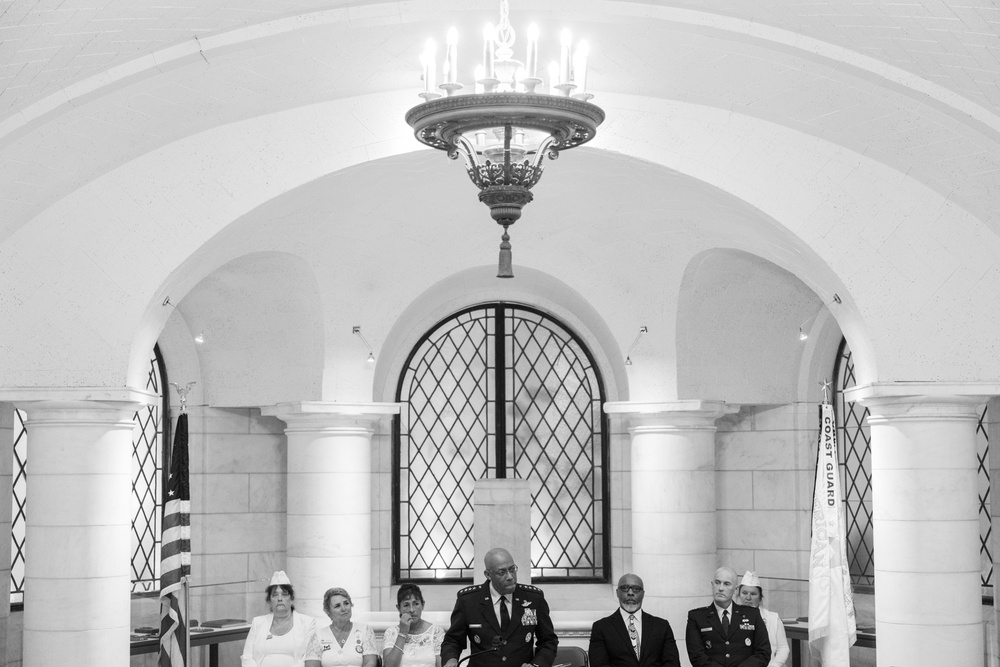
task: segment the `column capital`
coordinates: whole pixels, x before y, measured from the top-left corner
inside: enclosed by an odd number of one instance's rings
[[[740,406],[720,401],[696,399],[663,402],[609,402],[604,404],[604,409],[607,414],[620,416],[627,420],[630,429],[643,427],[667,429],[715,428],[715,421],[721,417],[738,412]]]
[[[371,430],[380,422],[400,413],[401,403],[346,403],[311,401],[297,401],[261,407],[261,415],[274,416],[286,423],[286,432],[295,431],[310,431],[350,427]]]
[[[1000,382],[951,382],[915,381],[913,382],[877,382],[864,384],[844,390],[845,399],[866,404],[883,399],[908,399],[914,402],[973,402],[984,403],[989,397],[1000,395]]]
[[[1000,392],[1000,384],[979,382],[960,383],[952,382],[882,382],[863,385],[844,390],[844,396],[846,400],[862,404],[870,410],[869,424],[872,419],[893,418],[924,419],[938,419],[951,417],[966,418],[978,415],[978,407]]]
[[[42,423],[52,424],[109,425],[131,428],[135,412],[145,406],[156,404],[161,400],[159,395],[148,391],[125,387],[121,388],[87,387],[31,387],[27,388],[0,388],[0,401],[8,402],[27,413],[26,423],[36,425]]]
[[[158,403],[161,399],[159,395],[153,392],[127,387],[114,388],[110,387],[0,387],[0,401],[12,403],[15,407],[29,412],[40,407],[47,409],[124,409],[133,411],[140,406]]]

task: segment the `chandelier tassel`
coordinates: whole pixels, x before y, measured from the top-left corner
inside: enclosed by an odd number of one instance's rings
[[[509,236],[507,232],[508,225],[503,225],[504,230],[500,247],[498,273],[497,278],[513,278],[512,267],[511,245],[509,242]]]

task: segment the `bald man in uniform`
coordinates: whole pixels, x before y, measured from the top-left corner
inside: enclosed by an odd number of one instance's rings
[[[686,631],[686,647],[692,667],[766,667],[770,660],[770,645],[765,623],[756,608],[734,604],[733,600],[737,584],[737,575],[731,568],[723,566],[716,571],[712,582],[713,602],[708,606],[689,610]]]
[[[441,656],[443,667],[456,667],[468,639],[472,656],[468,667],[552,667],[558,642],[543,593],[536,587],[517,583],[517,567],[508,551],[502,548],[493,548],[484,557],[486,582],[459,590],[451,619],[451,623],[442,643]]]

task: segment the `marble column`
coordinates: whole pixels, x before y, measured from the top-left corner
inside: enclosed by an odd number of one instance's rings
[[[379,403],[359,404],[317,402],[296,402],[261,408],[262,414],[278,417],[286,423],[287,449],[287,521],[286,570],[296,591],[296,609],[323,619],[322,596],[327,588],[338,586],[348,589],[357,610],[371,610],[372,484],[371,438],[378,425],[400,411],[398,404]]]
[[[845,392],[846,399],[860,402],[868,408],[872,455],[873,523],[875,546],[875,596],[877,663],[887,665],[928,665],[979,666],[984,662],[983,608],[981,602],[976,434],[979,411],[987,397],[970,393],[985,388],[925,383],[865,385]]]
[[[632,524],[632,570],[645,580],[646,592],[644,604],[653,613],[672,619],[684,619],[689,609],[704,604],[709,595],[711,578],[717,566],[715,438],[717,418],[737,411],[738,407],[715,401],[686,400],[660,403],[606,403],[605,412],[624,418],[630,436],[631,450]]]
[[[61,664],[69,659],[76,664],[129,665],[131,567],[130,562],[131,444],[134,412],[148,395],[122,390],[122,397],[130,396],[138,400],[66,400],[16,401],[16,405],[27,412],[26,426],[30,435],[26,482],[31,494],[27,512],[23,644],[23,665]]]

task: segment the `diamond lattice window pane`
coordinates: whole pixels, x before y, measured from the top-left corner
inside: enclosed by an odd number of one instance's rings
[[[139,409],[133,417],[132,486],[131,506],[132,510],[131,562],[132,566],[132,592],[157,590],[159,584],[162,504],[161,485],[163,470],[162,395],[162,381],[160,376],[158,350],[154,349],[148,366],[146,390],[160,396],[160,400]]]
[[[469,578],[474,571],[472,535],[472,495],[476,479],[503,475],[537,481],[531,503],[533,577],[605,579],[605,477],[601,470],[606,443],[601,382],[590,356],[570,331],[547,316],[529,308],[506,305],[490,305],[467,310],[438,325],[415,348],[401,378],[398,400],[405,404],[398,423],[398,568],[394,574],[398,579]],[[497,412],[498,396],[502,400],[499,422]]]
[[[867,408],[844,399],[843,391],[856,385],[851,351],[843,341],[836,366],[834,400],[837,422],[843,481],[847,539],[847,552],[852,582],[856,585],[874,585],[874,549],[873,510],[871,488],[871,450]]]

